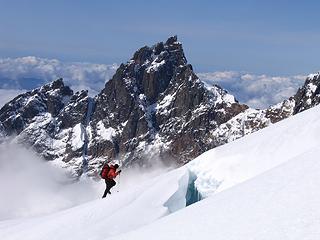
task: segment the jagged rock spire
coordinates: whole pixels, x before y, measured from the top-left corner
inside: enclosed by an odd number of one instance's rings
[[[320,76],[316,74],[308,77],[305,84],[293,97],[265,110],[255,110],[237,102],[234,97],[217,85],[207,89],[193,71],[192,65],[188,64],[181,43],[173,36],[150,47],[145,46],[136,51],[128,62],[121,64],[112,78],[105,84],[105,88],[93,99],[89,98],[87,90],[75,93],[59,79],[42,87],[18,96],[3,107],[0,111],[0,136],[9,135],[16,135],[17,142],[30,146],[47,160],[55,160],[78,176],[83,172],[84,157],[88,174],[93,174],[102,161],[120,160],[125,165],[137,164],[146,165],[159,160],[181,164],[185,163],[209,149],[229,142],[316,105],[320,103]]]
[[[216,87],[211,91],[207,90],[193,71],[192,65],[188,64],[181,44],[177,39],[176,35],[163,42],[159,42],[151,47],[145,46],[139,49],[127,63],[121,65],[111,80],[107,82],[104,90],[96,98],[96,110],[93,117],[92,126],[102,124],[105,129],[114,129],[115,134],[111,140],[102,141],[97,132],[93,131],[94,139],[99,139],[92,144],[91,153],[95,155],[107,154],[111,157],[125,158],[126,162],[141,160],[146,157],[142,153],[148,149],[166,156],[160,158],[174,158],[180,162],[185,162],[208,148],[203,142],[209,128],[215,128],[215,124],[209,122],[224,122],[247,107],[239,104],[235,101],[224,101],[224,97],[227,93],[220,88]],[[99,145],[108,150],[101,151]],[[221,108],[226,108],[225,112],[220,111]],[[189,144],[194,144],[191,148]]]

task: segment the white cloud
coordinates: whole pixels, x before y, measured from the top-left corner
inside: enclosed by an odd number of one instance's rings
[[[91,95],[94,95],[102,90],[106,81],[111,78],[118,66],[115,64],[110,65],[102,64],[70,62],[62,62],[56,59],[49,59],[30,56],[17,58],[6,58],[0,59],[0,82],[6,80],[6,82],[10,81],[15,82],[16,80],[25,81],[30,81],[31,78],[42,80],[45,82],[50,82],[60,77],[64,78],[65,82],[74,90],[76,91],[84,89],[88,89]],[[15,87],[19,87],[18,83]],[[23,84],[27,86],[27,83]]]
[[[18,58],[6,58],[0,59],[0,88],[30,89],[41,85],[47,82],[63,77],[65,81],[75,92],[84,89],[88,89],[91,96],[95,95],[103,89],[105,82],[109,80],[115,72],[118,66],[116,64],[110,65],[103,64],[64,62],[54,59],[49,59],[30,56]],[[265,108],[270,105],[275,104],[290,96],[292,96],[303,83],[306,77],[305,75],[285,76],[271,76],[263,74],[259,75],[245,72],[229,71],[215,71],[217,72],[198,73],[198,75],[207,85],[218,84],[227,90],[237,98],[240,102],[245,103],[254,108]],[[6,92],[1,90],[0,104],[15,96],[13,90]]]
[[[213,84],[218,84],[227,90],[236,97],[239,101],[248,105],[254,108],[260,108],[262,109],[274,104],[278,103],[287,98],[295,94],[298,88],[302,86],[306,78],[306,75],[282,76],[257,75],[249,73],[232,71],[216,71],[218,72],[198,73],[197,75],[207,86],[211,86]]]

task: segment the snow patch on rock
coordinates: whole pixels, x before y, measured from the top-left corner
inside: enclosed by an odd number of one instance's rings
[[[84,139],[83,128],[81,123],[77,123],[72,129],[71,143],[72,149],[73,150],[75,151],[81,148],[83,148],[82,147],[84,143]]]
[[[102,121],[99,121],[97,125],[97,140],[105,140],[112,141],[112,138],[116,135],[116,131],[115,129],[111,127],[105,128],[105,127]]]

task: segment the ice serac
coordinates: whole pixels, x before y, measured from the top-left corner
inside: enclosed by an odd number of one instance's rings
[[[125,164],[137,163],[146,165],[157,158],[164,160],[185,163],[207,150],[215,146],[216,141],[211,141],[212,136],[209,132],[249,107],[239,103],[224,90],[217,86],[207,89],[195,74],[191,65],[187,63],[181,44],[174,35],[165,42],[161,42],[151,47],[146,46],[138,50],[128,62],[121,65],[111,80],[107,82],[105,87],[96,99],[96,107],[91,124],[93,135],[90,145],[89,152],[93,157],[107,156],[111,159],[116,158],[122,159]],[[113,129],[114,133],[111,138],[104,139],[94,127],[101,123],[104,129]]]

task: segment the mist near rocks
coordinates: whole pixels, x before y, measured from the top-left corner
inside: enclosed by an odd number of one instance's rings
[[[97,198],[100,193],[99,185],[95,182],[89,179],[82,179],[78,182],[74,182],[67,174],[64,170],[56,168],[49,163],[44,161],[30,151],[22,148],[17,145],[4,143],[0,145],[0,191],[1,195],[0,202],[0,220],[22,217],[27,217],[50,213],[77,205]]]
[[[65,170],[48,162],[41,159],[34,153],[30,150],[25,149],[18,145],[10,143],[4,143],[0,145],[0,192],[1,196],[0,201],[0,220],[39,216],[52,213],[72,207],[89,201],[100,200],[106,185],[103,180],[97,181],[91,179],[87,177],[82,177],[77,181],[71,178]],[[172,169],[175,166],[169,166],[164,164],[156,159],[149,159],[152,163],[146,168],[142,168],[138,166],[133,166],[127,169],[123,169],[121,175],[116,178],[117,185],[111,190],[112,194],[138,186],[144,182]]]

